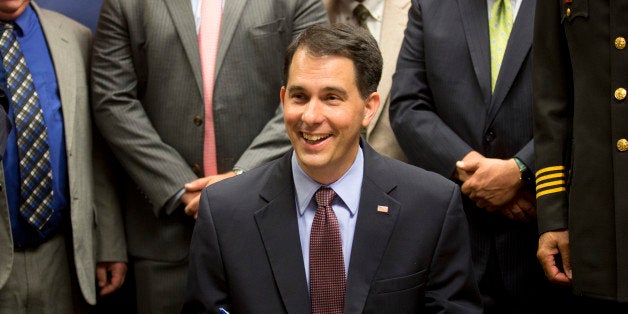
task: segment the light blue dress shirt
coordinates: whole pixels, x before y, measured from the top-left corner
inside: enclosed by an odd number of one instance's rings
[[[352,247],[361,193],[364,164],[363,150],[359,148],[355,161],[351,167],[340,179],[329,185],[323,185],[310,178],[302,169],[297,162],[295,153],[293,151],[291,162],[296,194],[295,199],[300,240],[304,265],[308,287],[309,291],[310,274],[309,273],[309,252],[311,227],[317,207],[314,198],[315,192],[322,186],[327,186],[333,189],[337,195],[332,203],[332,208],[337,218],[340,231],[345,270],[347,275],[349,266]]]

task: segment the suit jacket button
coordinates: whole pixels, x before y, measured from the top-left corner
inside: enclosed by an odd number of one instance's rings
[[[617,37],[614,42],[615,48],[619,50],[623,50],[626,46],[626,40],[625,38],[620,36],[621,37]]]
[[[485,141],[488,142],[492,142],[495,138],[495,133],[493,131],[489,131],[485,136]]]
[[[201,175],[202,169],[200,165],[199,164],[195,164],[192,166],[192,170],[195,174],[200,175]]]
[[[627,93],[626,89],[619,87],[621,88],[617,88],[614,93],[614,97],[619,101],[624,100],[626,97]]]
[[[628,149],[628,140],[627,140],[624,138],[618,140],[616,145],[618,150],[621,152],[627,151]]]
[[[199,126],[203,124],[203,119],[202,117],[197,115],[198,116],[194,116],[193,121],[196,126]]]

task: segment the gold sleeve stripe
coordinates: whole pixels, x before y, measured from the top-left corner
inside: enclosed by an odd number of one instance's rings
[[[545,195],[552,194],[560,192],[566,191],[566,188],[564,187],[559,187],[561,188],[556,188],[542,191],[537,193],[536,196],[537,199]]]
[[[536,186],[536,191],[538,191],[545,188],[555,186],[562,185],[566,184],[564,180],[555,180],[557,181],[552,181],[541,184]]]
[[[552,166],[550,167],[546,167],[541,169],[536,172],[535,176],[538,177],[539,177],[540,174],[553,171],[561,171],[565,170],[565,167],[563,166]]]
[[[537,178],[535,182],[538,184],[543,181],[551,179],[560,178],[564,178],[566,174],[562,173],[553,173],[555,174],[550,174],[538,177]]]

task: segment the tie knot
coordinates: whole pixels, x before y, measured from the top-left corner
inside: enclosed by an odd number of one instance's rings
[[[2,28],[4,30],[11,30],[11,32],[14,28],[14,26],[12,22],[4,22],[0,21],[0,28]]]
[[[330,188],[326,187],[320,187],[315,194],[315,198],[316,202],[319,207],[325,207],[330,206],[331,203],[336,194],[334,190]]]
[[[4,42],[8,41],[9,35],[10,37],[14,29],[14,27],[13,23],[9,22],[4,22],[0,21],[0,30],[1,28],[0,34],[2,34],[4,38],[3,37],[3,42]]]
[[[352,13],[357,22],[359,26],[364,27],[366,27],[366,21],[370,15],[369,11],[364,5],[360,3],[354,9]]]

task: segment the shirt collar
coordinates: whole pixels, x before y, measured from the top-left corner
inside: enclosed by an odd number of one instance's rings
[[[360,146],[355,160],[350,168],[340,179],[327,186],[333,189],[341,201],[345,203],[351,213],[351,216],[355,215],[358,209],[361,192],[363,174],[364,162],[363,150]],[[323,185],[315,181],[304,172],[298,163],[296,157],[296,153],[293,151],[291,159],[293,178],[295,187],[297,207],[300,215],[303,215],[309,204],[313,201],[313,197],[316,191]]]
[[[30,30],[34,27],[35,23],[37,23],[37,16],[35,12],[32,8],[30,4],[26,8],[23,13],[14,20],[15,30],[18,37],[22,37],[26,34],[31,34]]]

